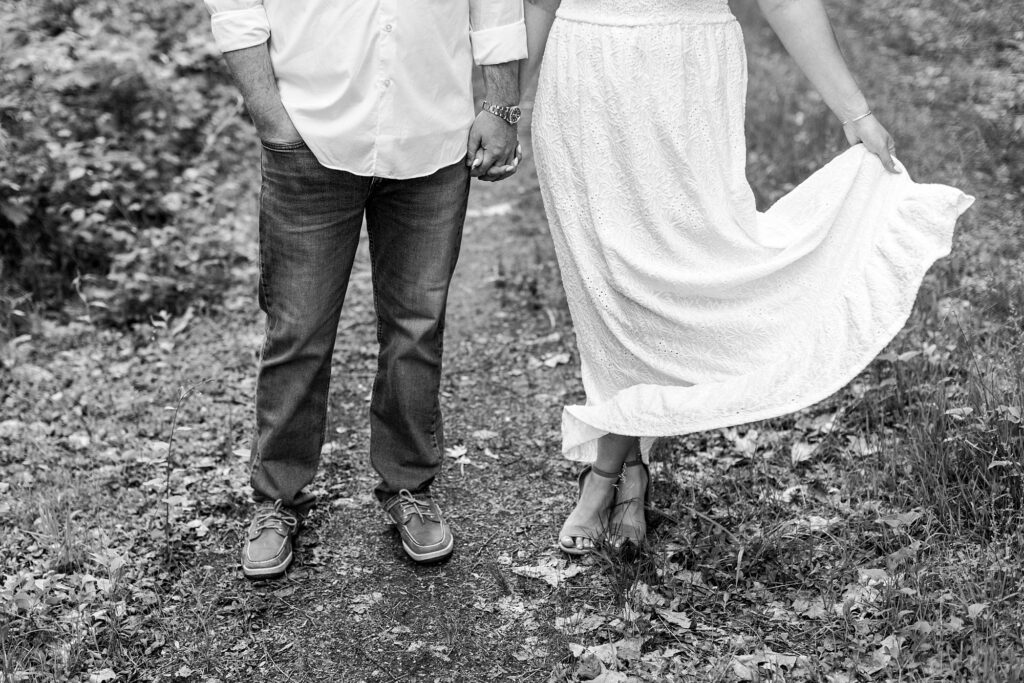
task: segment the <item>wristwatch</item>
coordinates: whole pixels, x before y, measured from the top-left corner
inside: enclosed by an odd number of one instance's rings
[[[521,117],[521,109],[518,105],[503,106],[492,104],[485,100],[482,105],[482,109],[498,117],[512,125],[517,124]]]

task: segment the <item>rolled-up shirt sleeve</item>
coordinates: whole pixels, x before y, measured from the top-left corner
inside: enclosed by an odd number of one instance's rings
[[[211,16],[211,28],[217,46],[223,53],[254,46],[266,42],[270,35],[270,24],[262,0],[203,0]]]
[[[524,17],[523,0],[469,0],[470,10],[470,33],[475,63],[479,65],[499,64],[527,58],[527,38]]]

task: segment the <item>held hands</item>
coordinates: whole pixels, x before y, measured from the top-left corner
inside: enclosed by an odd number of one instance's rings
[[[843,126],[847,139],[851,145],[863,143],[867,149],[878,157],[887,171],[894,173],[899,173],[891,154],[895,151],[895,143],[892,137],[872,113],[862,118],[848,122]]]
[[[471,170],[471,175],[485,181],[500,181],[516,173],[522,154],[521,147],[517,141],[517,127],[488,112],[482,110],[477,116],[470,130],[466,162]]]

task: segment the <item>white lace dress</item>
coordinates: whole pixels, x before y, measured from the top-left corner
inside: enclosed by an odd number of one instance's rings
[[[955,221],[973,200],[950,186],[915,184],[905,173],[890,175],[862,145],[844,152],[763,213],[758,213],[745,174],[744,119],[746,68],[741,31],[724,0],[563,0],[548,40],[534,112],[534,151],[543,195],[580,351],[586,405],[566,406],[562,419],[564,455],[588,462],[596,455],[596,439],[606,433],[641,436],[645,454],[655,437],[713,429],[782,415],[826,398],[857,375],[905,324],[926,269],[949,251]]]

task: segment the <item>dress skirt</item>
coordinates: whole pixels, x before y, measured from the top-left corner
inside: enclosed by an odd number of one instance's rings
[[[563,453],[572,460],[593,461],[597,439],[605,433],[640,436],[645,458],[654,437],[698,432],[779,416],[820,401],[847,384],[894,338],[909,316],[924,274],[935,260],[949,253],[956,219],[974,200],[953,187],[913,183],[906,171],[891,175],[861,144],[845,151],[761,214],[745,176],[744,116],[747,75],[742,33],[725,0],[564,0],[551,30],[542,67],[533,121],[535,156],[542,193],[578,343],[586,404],[563,408]]]

